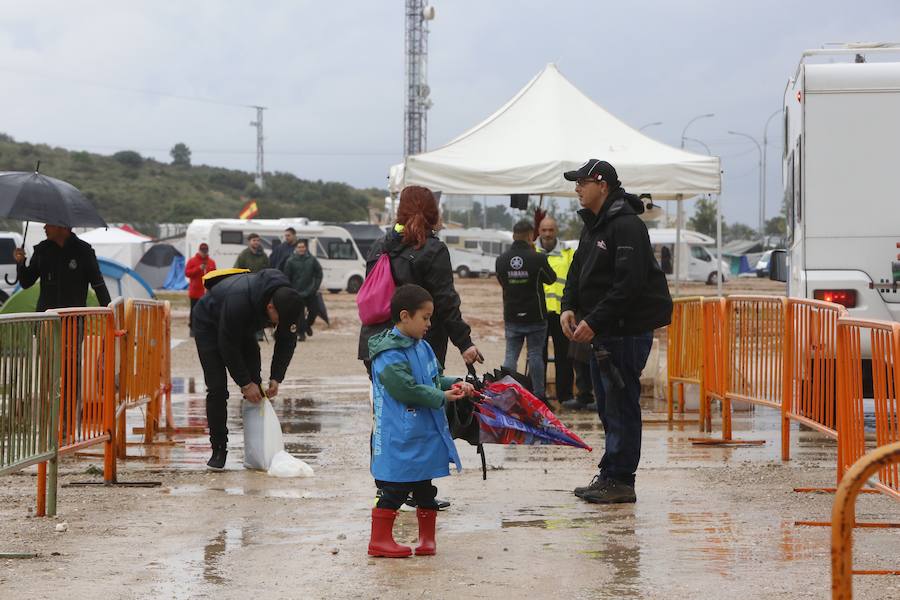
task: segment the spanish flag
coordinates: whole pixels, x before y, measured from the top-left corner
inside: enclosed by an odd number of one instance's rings
[[[259,212],[257,202],[251,199],[244,206],[239,213],[238,218],[242,220],[247,220],[251,219],[256,216]]]

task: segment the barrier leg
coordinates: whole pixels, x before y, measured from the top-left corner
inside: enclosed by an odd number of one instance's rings
[[[791,422],[787,412],[786,406],[783,403],[782,407],[781,424],[781,439],[782,461],[790,461],[790,432]]]
[[[685,394],[684,383],[679,383],[679,413],[683,415],[685,411]]]
[[[673,420],[674,412],[674,384],[670,379],[667,383],[667,412],[668,420],[671,421]]]
[[[46,496],[47,474],[47,462],[38,463],[37,478],[36,507],[36,516],[41,517],[46,516]]]
[[[47,516],[56,516],[57,512],[58,471],[58,457],[55,457],[49,460],[48,470],[47,493]]]
[[[732,428],[732,414],[731,401],[728,397],[722,399],[722,438],[689,438],[692,444],[696,445],[717,446],[756,446],[765,445],[765,440],[747,440],[733,439]]]

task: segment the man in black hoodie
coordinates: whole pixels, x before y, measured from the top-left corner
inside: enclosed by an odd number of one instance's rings
[[[644,211],[640,200],[622,189],[615,169],[607,162],[591,158],[577,169],[563,174],[567,180],[576,182],[576,193],[583,208],[578,212],[584,224],[565,288],[560,319],[563,332],[573,341],[593,344],[591,370],[599,416],[605,430],[605,452],[599,464],[599,473],[588,486],[574,489],[576,496],[593,503],[624,503],[636,501],[635,474],[640,458],[641,437],[640,376],[650,352],[654,329],[670,324],[672,303],[665,277],[653,254],[646,226],[637,215]]]
[[[206,406],[212,452],[208,467],[218,470],[224,468],[227,456],[227,373],[240,386],[243,397],[251,402],[258,403],[263,399],[260,350],[255,334],[269,324],[276,326],[274,334],[275,342],[266,397],[275,397],[293,355],[297,339],[297,322],[303,306],[302,300],[285,275],[274,269],[264,269],[255,273],[244,273],[232,275],[218,282],[197,303],[192,317],[196,344],[207,389]]]
[[[506,348],[504,367],[512,371],[517,371],[517,364],[522,347],[527,342],[527,364],[534,394],[545,402],[545,367],[543,352],[547,336],[546,305],[544,293],[544,284],[554,283],[556,276],[545,255],[537,253],[533,245],[533,224],[528,221],[519,221],[513,227],[513,242],[511,248],[497,258],[495,266],[496,276],[502,287],[503,295]]]

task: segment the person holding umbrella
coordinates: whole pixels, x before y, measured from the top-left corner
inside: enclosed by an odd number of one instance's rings
[[[17,275],[23,288],[29,288],[40,278],[41,287],[36,310],[41,311],[57,308],[86,306],[88,285],[93,287],[101,306],[107,306],[111,300],[92,247],[74,234],[72,228],[78,226],[107,227],[106,223],[80,191],[66,182],[39,174],[39,162],[33,172],[0,172],[0,218],[46,223],[44,228],[47,239],[36,246],[30,262],[26,265],[27,256],[23,248],[16,249],[14,255],[17,266]]]
[[[36,310],[40,312],[49,309],[86,306],[88,284],[94,289],[100,306],[106,306],[112,301],[103,277],[94,251],[90,244],[78,238],[69,227],[51,224],[46,224],[44,228],[47,238],[36,246],[30,263],[26,265],[26,254],[23,248],[16,248],[15,253],[17,273],[21,286],[27,289],[40,279],[41,285]]]

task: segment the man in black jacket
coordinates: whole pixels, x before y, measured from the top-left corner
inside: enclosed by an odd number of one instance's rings
[[[111,302],[111,298],[98,264],[95,253],[90,244],[78,238],[69,227],[47,224],[44,228],[47,239],[35,245],[34,254],[29,264],[25,265],[26,256],[23,249],[16,249],[15,254],[18,278],[23,288],[30,288],[39,278],[41,286],[36,311],[44,311],[49,309],[86,306],[88,284],[94,289],[100,306],[106,306]]]
[[[519,221],[513,228],[513,245],[497,258],[495,266],[496,276],[502,287],[504,312],[506,347],[504,367],[516,372],[518,360],[523,344],[527,342],[527,365],[532,384],[532,391],[540,400],[545,400],[545,367],[543,352],[547,335],[546,306],[543,285],[556,281],[556,276],[545,255],[537,253],[532,245],[533,225],[527,221]]]
[[[278,246],[273,249],[269,258],[271,268],[277,269],[284,272],[286,263],[294,253],[298,242],[296,231],[293,227],[288,227],[284,232],[284,239]]]
[[[220,281],[197,303],[193,315],[196,346],[203,371],[207,392],[206,409],[213,455],[207,464],[212,469],[223,469],[227,456],[227,372],[240,388],[244,399],[256,403],[263,399],[260,350],[255,333],[269,324],[275,325],[275,342],[266,397],[275,397],[294,352],[297,336],[297,323],[302,307],[302,300],[285,275],[275,269],[264,269],[258,272],[232,275]]]
[[[600,419],[605,430],[605,452],[598,466],[600,471],[588,486],[576,488],[575,494],[586,501],[597,503],[615,503],[636,502],[635,473],[639,463],[641,442],[640,377],[651,348],[654,329],[670,324],[672,303],[665,277],[653,254],[646,226],[637,215],[644,211],[640,200],[622,189],[615,170],[608,162],[590,159],[578,169],[564,173],[566,180],[577,182],[575,190],[583,208],[578,212],[584,224],[564,293],[560,320],[564,332],[573,341],[592,344],[594,351],[591,368]]]

